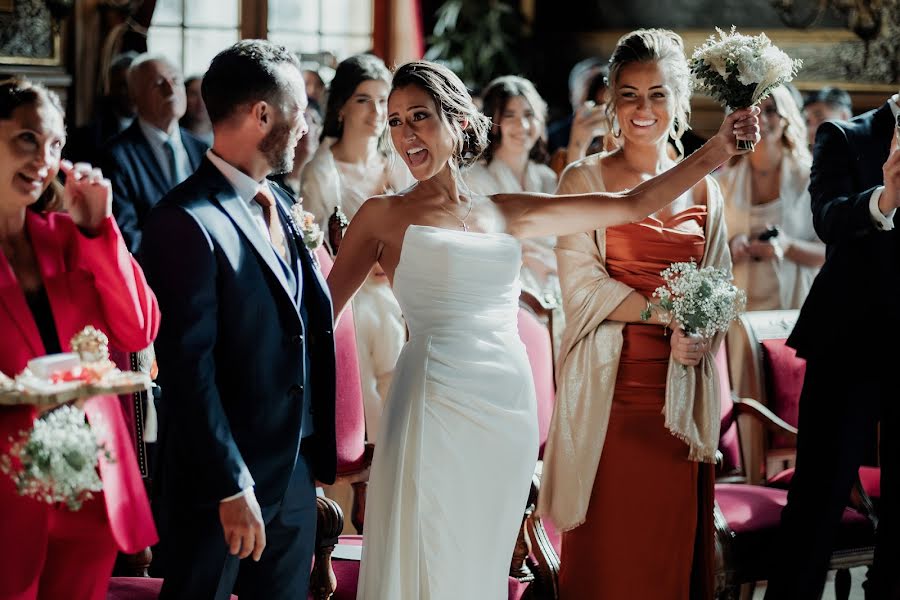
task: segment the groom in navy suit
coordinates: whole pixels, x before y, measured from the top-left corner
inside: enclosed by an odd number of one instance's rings
[[[900,345],[897,341],[900,283],[900,150],[892,149],[900,95],[896,95],[880,108],[848,121],[823,123],[817,131],[810,187],[814,227],[827,246],[826,261],[814,283],[787,343],[808,362],[800,402],[797,465],[782,520],[784,532],[779,575],[769,582],[766,599],[803,600],[820,598],[836,533],[860,465],[874,443],[876,425],[880,423],[881,496],[874,562],[865,585],[867,600],[900,599],[900,457],[900,395],[897,390],[897,369],[900,364]]]
[[[141,260],[165,316],[157,342],[160,379],[165,393],[160,409],[160,464],[155,493],[165,579],[161,599],[226,599],[233,590],[244,600],[306,598],[316,525],[315,481],[334,482],[336,465],[334,409],[335,375],[332,309],[328,290],[291,217],[292,197],[267,182],[266,175],[290,169],[297,140],[308,131],[303,114],[307,101],[297,59],[284,48],[265,41],[245,39],[214,57],[201,89],[214,128],[215,142],[196,172],[152,209],[144,231]]]

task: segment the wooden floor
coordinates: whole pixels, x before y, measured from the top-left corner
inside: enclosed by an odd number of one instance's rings
[[[850,596],[850,600],[864,600],[864,593],[862,588],[862,584],[865,579],[866,567],[860,567],[851,570],[852,584]],[[833,581],[833,573],[831,573],[826,584],[822,600],[835,600]],[[753,596],[753,600],[763,600],[765,592],[765,584],[763,583],[757,586]]]

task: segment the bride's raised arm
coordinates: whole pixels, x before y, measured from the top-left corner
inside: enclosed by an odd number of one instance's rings
[[[717,134],[691,155],[670,169],[625,192],[564,195],[557,196],[546,194],[499,194],[491,197],[505,218],[507,232],[519,238],[539,237],[549,235],[563,235],[616,226],[640,220],[672,202],[733,155],[743,153],[736,148],[737,139],[759,142],[758,107],[733,112],[725,119]]]

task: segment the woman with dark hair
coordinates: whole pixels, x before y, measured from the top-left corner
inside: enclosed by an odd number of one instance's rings
[[[128,252],[111,212],[112,188],[99,169],[59,160],[65,139],[62,107],[57,96],[43,87],[18,78],[0,83],[0,307],[0,331],[4,332],[0,352],[0,371],[13,377],[34,357],[68,350],[71,337],[89,324],[108,334],[111,346],[127,353],[147,348],[158,333],[159,313],[155,297],[147,285],[141,270]],[[104,490],[73,513],[62,505],[50,504],[19,495],[10,477],[0,476],[0,559],[0,598],[103,600],[117,551],[136,552],[156,542],[156,532],[127,426],[117,396],[88,398],[82,406],[90,423],[103,423],[94,430],[114,460],[100,459],[99,470]],[[39,411],[35,406],[0,406],[0,455],[10,453],[10,438],[30,429]],[[53,202],[53,186],[60,168],[66,173],[66,184],[58,201],[66,213],[46,211]]]
[[[692,589],[692,567],[705,574],[712,543],[712,465],[718,445],[719,401],[714,356],[723,335],[710,340],[686,335],[680,324],[659,307],[653,292],[664,283],[660,271],[679,261],[730,270],[722,196],[713,178],[700,178],[674,201],[638,222],[560,237],[556,248],[567,323],[560,352],[557,399],[546,446],[539,509],[563,531],[559,597],[570,600],[589,597],[675,599],[704,598],[711,588]],[[590,156],[566,169],[560,182],[560,194],[628,190],[685,165],[672,159],[669,138],[679,144],[690,114],[691,78],[681,37],[665,29],[634,30],[620,39],[610,59],[610,100],[607,110],[619,148]]]
[[[516,76],[502,76],[492,81],[484,90],[482,113],[492,120],[488,136],[489,143],[482,155],[482,159],[463,172],[465,183],[473,193],[487,195],[517,192],[554,193],[557,183],[556,174],[547,166],[546,117],[546,104],[530,81]],[[522,240],[523,264],[520,276],[522,288],[550,306],[558,306],[560,298],[554,251],[555,236]]]
[[[700,150],[674,168],[623,193],[600,193],[560,196],[522,192],[480,197],[463,191],[459,170],[479,158],[487,143],[489,120],[476,109],[462,81],[444,66],[414,61],[396,70],[388,103],[388,121],[394,145],[418,182],[402,193],[373,197],[363,205],[349,227],[328,280],[336,316],[342,312],[377,260],[384,268],[409,326],[409,338],[398,361],[371,470],[359,595],[362,600],[506,597],[508,568],[537,457],[538,440],[535,398],[528,358],[517,331],[521,239],[570,233],[636,221],[666,205],[736,152],[736,138],[757,139],[756,108],[729,115],[717,135]]]
[[[387,134],[386,104],[390,83],[390,74],[380,58],[368,54],[350,56],[339,64],[330,87],[319,148],[303,171],[301,185],[304,208],[315,216],[325,234],[332,252],[337,252],[343,229],[338,222],[336,210],[351,221],[366,198],[400,190],[409,186],[413,181],[405,165],[392,154]],[[376,264],[353,303],[360,371],[365,410],[367,439],[373,443],[377,438],[381,414],[396,362],[406,335],[406,330],[400,309],[390,290],[390,285],[381,268]],[[344,495],[349,502],[349,490]]]

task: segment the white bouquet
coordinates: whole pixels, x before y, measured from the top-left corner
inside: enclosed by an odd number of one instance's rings
[[[659,307],[668,312],[672,319],[681,324],[686,333],[710,337],[716,333],[726,331],[732,321],[742,313],[746,304],[746,295],[743,290],[733,285],[727,271],[711,267],[700,268],[693,262],[676,262],[660,273],[666,283],[655,290],[654,295],[660,299]]]
[[[802,61],[793,59],[773,44],[763,32],[753,37],[736,33],[736,28],[732,26],[731,31],[727,33],[717,27],[718,37],[712,36],[702,45],[695,50],[690,61],[690,67],[694,78],[695,90],[707,94],[730,109],[748,108],[766,98],[774,87],[791,81],[802,65]],[[738,140],[738,149],[753,149],[752,141]]]
[[[0,470],[12,478],[20,495],[28,496],[47,503],[65,502],[70,511],[80,510],[83,502],[92,497],[92,492],[102,491],[102,483],[97,472],[99,455],[103,454],[108,462],[113,460],[109,451],[98,441],[96,433],[86,421],[84,412],[77,407],[65,405],[34,421],[33,431],[29,432],[22,431],[18,440],[12,440],[11,453],[0,458]]]

